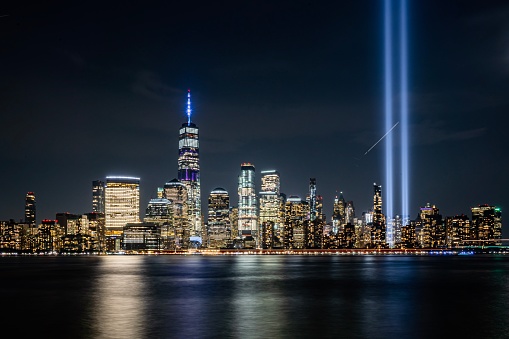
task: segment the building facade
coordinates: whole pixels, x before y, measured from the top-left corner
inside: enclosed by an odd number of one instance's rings
[[[100,213],[104,213],[104,182],[101,180],[96,180],[92,182],[92,212]]]
[[[187,218],[193,236],[201,236],[202,228],[201,201],[200,171],[199,152],[199,129],[195,124],[191,122],[191,109],[190,90],[188,90],[187,101],[187,115],[188,119],[186,123],[183,123],[179,131],[179,145],[178,168],[178,180],[186,186],[187,192]]]
[[[134,177],[112,176],[106,177],[105,192],[105,227],[107,235],[121,235],[124,226],[128,223],[133,223],[140,222],[140,178]]]
[[[262,248],[281,248],[282,246],[283,229],[284,219],[281,212],[282,206],[281,202],[280,181],[280,176],[277,170],[267,170],[265,171],[261,171],[261,190],[259,194],[259,225],[261,229],[262,237]]]
[[[25,223],[35,225],[36,223],[36,206],[35,193],[33,192],[27,192],[25,199]]]
[[[238,211],[238,235],[243,238],[250,236],[256,239],[258,235],[258,207],[255,186],[255,168],[253,164],[249,163],[241,163],[241,172],[238,178],[238,194],[239,198]]]
[[[228,192],[224,189],[219,187],[211,191],[208,200],[207,238],[208,248],[223,248],[227,246],[231,238],[230,209],[230,200]]]
[[[375,183],[373,185],[374,196],[373,194],[373,219],[371,231],[371,242],[370,246],[374,248],[384,248],[387,246],[386,241],[386,224],[385,217],[382,211],[382,186]]]

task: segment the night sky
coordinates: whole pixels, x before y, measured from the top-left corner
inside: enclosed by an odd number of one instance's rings
[[[306,197],[310,177],[317,179],[317,194],[323,195],[325,216],[330,220],[334,195],[341,190],[346,200],[353,200],[357,216],[372,207],[373,183],[384,185],[384,141],[363,155],[385,133],[383,103],[383,2],[374,0],[328,1],[226,1],[222,2],[182,1],[111,3],[107,1],[20,3],[2,8],[0,14],[0,127],[3,184],[0,193],[0,220],[23,219],[25,193],[35,191],[37,203],[37,219],[54,218],[57,212],[86,213],[91,211],[91,182],[112,175],[140,176],[141,216],[157,188],[177,176],[178,130],[185,121],[186,89],[191,88],[193,114],[191,119],[200,129],[200,152],[202,203],[205,209],[209,192],[219,186],[229,191],[232,205],[238,205],[237,180],[242,162],[252,162],[256,167],[258,188],[261,170],[275,169],[280,172],[282,193]],[[428,202],[437,206],[444,217],[464,213],[471,217],[470,208],[481,204],[497,205],[505,212],[509,205],[509,156],[508,126],[509,104],[509,3],[505,1],[469,1],[409,0],[409,62],[410,201],[411,219]],[[393,131],[395,155],[399,150],[399,125]],[[509,223],[504,222],[503,238],[509,238]]]

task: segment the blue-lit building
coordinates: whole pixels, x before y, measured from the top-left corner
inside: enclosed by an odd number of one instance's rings
[[[190,90],[188,90],[187,101],[187,115],[188,119],[186,123],[183,123],[179,131],[179,146],[178,169],[178,180],[184,184],[187,190],[187,217],[192,236],[202,236],[202,230],[201,199],[200,174],[199,151],[199,130],[195,123],[191,123],[191,111]]]

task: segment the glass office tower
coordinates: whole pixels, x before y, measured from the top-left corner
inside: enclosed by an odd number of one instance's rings
[[[107,235],[109,235],[121,232],[124,226],[128,223],[135,223],[140,221],[140,194],[139,190],[140,186],[140,178],[134,177],[112,176],[106,177],[105,192],[105,224]]]
[[[187,113],[188,118],[187,122],[183,124],[179,131],[179,146],[178,169],[178,180],[186,186],[187,192],[187,207],[188,219],[191,230],[192,236],[201,236],[202,228],[201,203],[200,175],[199,152],[199,130],[197,126],[191,122],[191,111],[190,90],[188,90]]]
[[[253,164],[249,163],[241,163],[241,172],[238,178],[238,193],[239,197],[238,214],[238,228],[239,236],[243,237],[252,236],[255,240],[258,235],[258,219],[257,202],[255,186],[255,168]]]

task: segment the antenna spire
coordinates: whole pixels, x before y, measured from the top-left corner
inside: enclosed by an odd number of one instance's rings
[[[191,106],[190,93],[190,89],[188,89],[187,102],[187,113],[188,121],[188,125],[190,125],[191,121]]]

